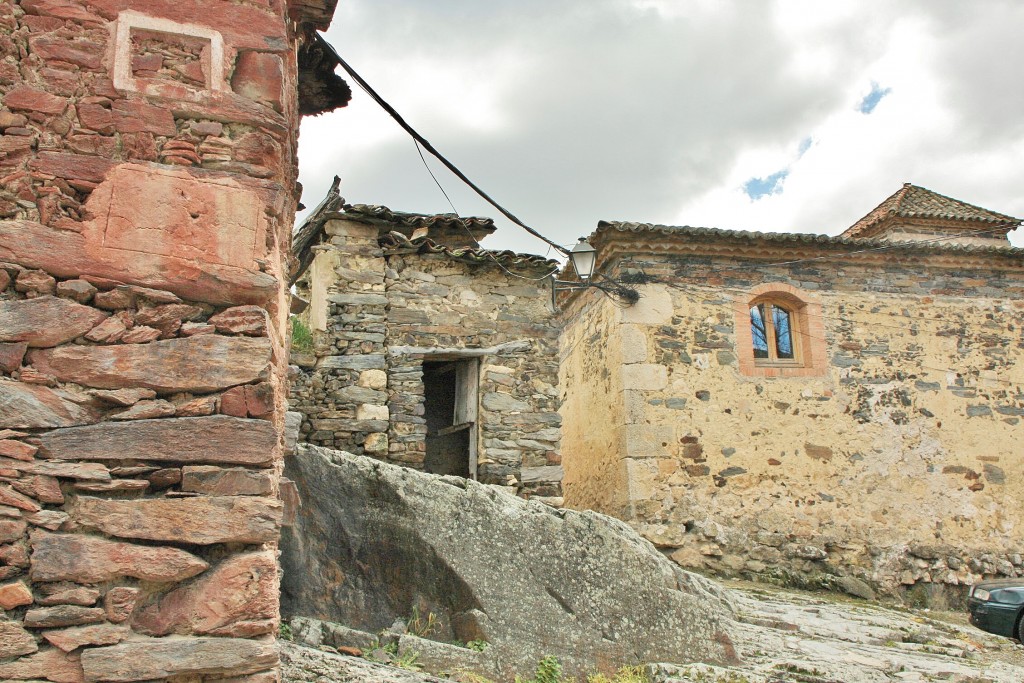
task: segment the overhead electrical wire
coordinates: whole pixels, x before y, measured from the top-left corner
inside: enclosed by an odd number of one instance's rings
[[[535,278],[525,276],[515,273],[500,262],[493,252],[483,247],[465,223],[449,196],[433,172],[422,153],[422,149],[418,141],[414,140],[415,147],[424,166],[438,188],[444,196],[456,217],[460,218],[459,222],[477,248],[486,255],[502,270],[507,274],[516,278],[534,282],[546,280],[556,274],[561,269],[560,265],[541,277]],[[550,245],[548,251],[550,252]]]
[[[570,255],[570,249],[551,240],[529,226],[501,205],[471,180],[421,135],[348,64],[326,40],[322,42],[330,51],[337,62],[355,81],[363,91],[389,114],[417,143],[417,149],[422,159],[421,146],[437,159],[449,170],[509,220],[566,257]],[[979,230],[957,235],[863,249],[848,252],[845,256],[903,248],[911,244],[922,244],[935,243],[972,235],[985,234],[1004,231],[1004,226],[999,228]],[[792,265],[812,261],[827,260],[835,257],[827,255],[765,264],[761,266]],[[449,197],[431,171],[432,177],[445,196],[453,210],[458,215]]]
[[[450,197],[441,184],[435,175],[424,157],[421,146],[418,141],[413,140],[415,148],[422,163],[433,181],[445,198],[452,211],[457,217],[462,218],[460,212],[458,211]]]
[[[805,314],[809,318],[815,317],[825,320],[836,319],[853,324],[881,327],[903,330],[907,330],[909,325],[914,325],[928,323],[935,323],[948,326],[957,324],[948,318],[921,316],[914,317],[908,316],[903,316],[906,322],[902,324],[893,324],[871,321],[858,321],[829,315],[822,313],[817,315]],[[716,292],[730,292],[742,296],[749,296],[751,291],[739,287],[721,286],[704,286],[712,289]],[[682,291],[680,285],[666,283],[662,281],[662,283]],[[700,289],[701,285],[688,283],[686,286]],[[891,316],[896,318],[899,316]],[[926,329],[922,331],[930,331]]]
[[[708,304],[717,305],[723,305],[723,301],[719,298],[711,298],[700,294],[688,288],[670,283],[662,283],[671,288],[683,292],[687,295],[701,300]],[[942,368],[917,362],[917,366],[924,370],[947,373],[952,373],[962,377],[966,371],[952,368]],[[989,378],[977,377],[980,382],[995,382],[1006,385],[1019,386],[1021,382],[999,378]],[[828,343],[828,338],[798,332],[798,334],[806,338]],[[853,325],[872,324],[864,321],[855,321],[840,317],[835,319]],[[971,368],[979,373],[985,369]]]
[[[450,171],[477,193],[482,198],[490,204],[509,220],[567,257],[570,251],[556,243],[529,226],[501,205],[471,180],[451,162],[435,149],[432,144],[409,125],[397,111],[374,90],[338,53],[326,40],[322,43],[328,48],[337,62],[367,94],[393,118],[412,138],[437,159]]]
[[[340,65],[366,94],[380,106],[412,137],[421,160],[434,182],[442,193],[455,214],[461,218],[450,197],[436,177],[423,155],[423,148],[436,158],[449,170],[510,221],[540,240],[567,258],[570,254],[569,249],[551,240],[529,226],[501,205],[472,181],[420,134],[349,65],[327,41],[322,42]],[[874,253],[897,249],[904,249],[922,244],[932,244],[968,236],[986,234],[1005,231],[1005,226],[997,228],[978,230],[962,234],[860,249],[845,253],[842,258],[865,253]],[[514,273],[503,265],[490,250],[482,248],[469,229],[463,224],[473,241],[481,251],[485,253],[503,270],[510,275],[524,280],[542,281],[558,273],[559,267],[539,278],[530,278]],[[793,260],[758,264],[752,268],[760,269],[768,267],[797,265],[803,263],[836,259],[835,254]],[[849,321],[854,324],[886,326],[882,323],[859,322]],[[597,287],[608,297],[610,293],[603,287]],[[617,285],[616,281],[608,279]]]
[[[861,249],[848,252],[841,256],[845,257],[865,253],[879,252],[894,249],[911,247],[922,244],[932,244],[950,240],[984,234],[1006,231],[1005,225],[998,228],[984,229],[973,231],[968,231],[960,234],[922,240],[918,240],[895,243],[891,245]],[[830,255],[815,257],[810,257],[802,259],[762,264],[758,267],[766,267],[788,265],[794,265],[802,263],[833,259],[837,257]]]

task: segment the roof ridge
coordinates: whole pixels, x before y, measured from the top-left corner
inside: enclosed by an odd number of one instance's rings
[[[647,231],[656,232],[667,236],[671,235],[690,234],[695,236],[712,238],[716,237],[749,240],[762,240],[768,242],[799,242],[851,246],[870,249],[874,247],[909,250],[934,251],[949,251],[965,253],[994,253],[1012,255],[1024,255],[1024,248],[1007,245],[979,245],[907,240],[894,241],[875,238],[857,238],[842,234],[834,236],[816,233],[770,232],[687,226],[672,226],[624,221],[613,221],[601,220],[595,233],[610,229],[615,231],[637,233]]]
[[[344,212],[392,223],[411,225],[422,222],[428,224],[440,221],[447,222],[459,222],[470,225],[494,226],[493,218],[473,216],[463,216],[453,212],[429,213],[400,211],[392,209],[385,205],[357,203],[344,205]]]
[[[908,183],[904,183],[904,189],[911,190],[915,190],[924,193],[928,196],[936,197],[963,207],[987,214],[997,218],[1020,223],[1021,219],[1017,218],[958,199],[926,188]]]
[[[488,249],[481,246],[450,246],[437,242],[426,235],[412,238],[396,231],[392,231],[378,238],[378,243],[385,248],[405,248],[414,249],[419,253],[438,254],[461,260],[479,263],[487,263],[495,261],[501,265],[509,267],[532,268],[543,266],[547,268],[557,265],[557,261],[535,254],[505,250]]]
[[[964,223],[1006,224],[1007,231],[1021,223],[1021,219],[957,199],[911,183],[905,182],[900,188],[844,231],[841,236],[853,238],[863,235],[868,238],[875,232],[874,228],[885,229],[879,225],[892,217],[934,219]]]

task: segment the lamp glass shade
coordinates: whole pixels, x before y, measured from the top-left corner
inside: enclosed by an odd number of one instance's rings
[[[580,238],[579,243],[570,251],[570,259],[576,272],[578,277],[582,280],[589,280],[593,273],[596,260],[596,250],[585,238]]]

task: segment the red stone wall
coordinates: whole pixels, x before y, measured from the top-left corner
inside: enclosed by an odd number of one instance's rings
[[[285,392],[283,259],[294,213],[296,111],[294,41],[283,0],[8,0],[0,5],[0,610],[0,681],[277,680],[278,575],[276,547],[283,511],[279,491]]]

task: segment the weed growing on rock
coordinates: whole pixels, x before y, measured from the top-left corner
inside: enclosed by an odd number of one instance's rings
[[[420,653],[410,652],[403,655],[395,655],[391,662],[391,665],[411,671],[421,671],[422,667],[417,662]]]
[[[515,679],[516,683],[572,683],[571,679],[563,677],[562,665],[556,657],[548,655],[541,659],[538,663],[535,675],[533,679],[523,679],[517,675]]]
[[[291,316],[291,348],[296,351],[304,352],[313,350],[313,338],[312,333],[302,320],[295,316]]]
[[[648,683],[648,679],[642,666],[635,666],[631,667],[623,667],[617,671],[614,677],[610,678],[603,674],[594,674],[587,677],[587,683]]]
[[[458,683],[494,683],[492,680],[481,675],[471,672],[458,672],[450,679]]]
[[[721,674],[717,674],[705,671],[696,671],[690,670],[685,673],[686,678],[679,680],[691,681],[694,683],[751,683],[749,678],[739,673],[729,672]]]
[[[432,612],[428,612],[425,617],[421,615],[418,606],[414,605],[409,619],[407,623],[407,632],[418,637],[426,638],[433,634],[437,629],[437,620],[436,615]]]
[[[792,663],[778,663],[775,668],[793,674],[805,676],[812,676],[817,677],[824,676],[826,673],[815,668],[808,668]]]
[[[363,658],[372,662],[386,664],[396,667],[412,671],[419,671],[423,669],[417,662],[420,653],[412,652],[408,652],[400,655],[397,643],[392,642],[379,647],[365,654]]]

